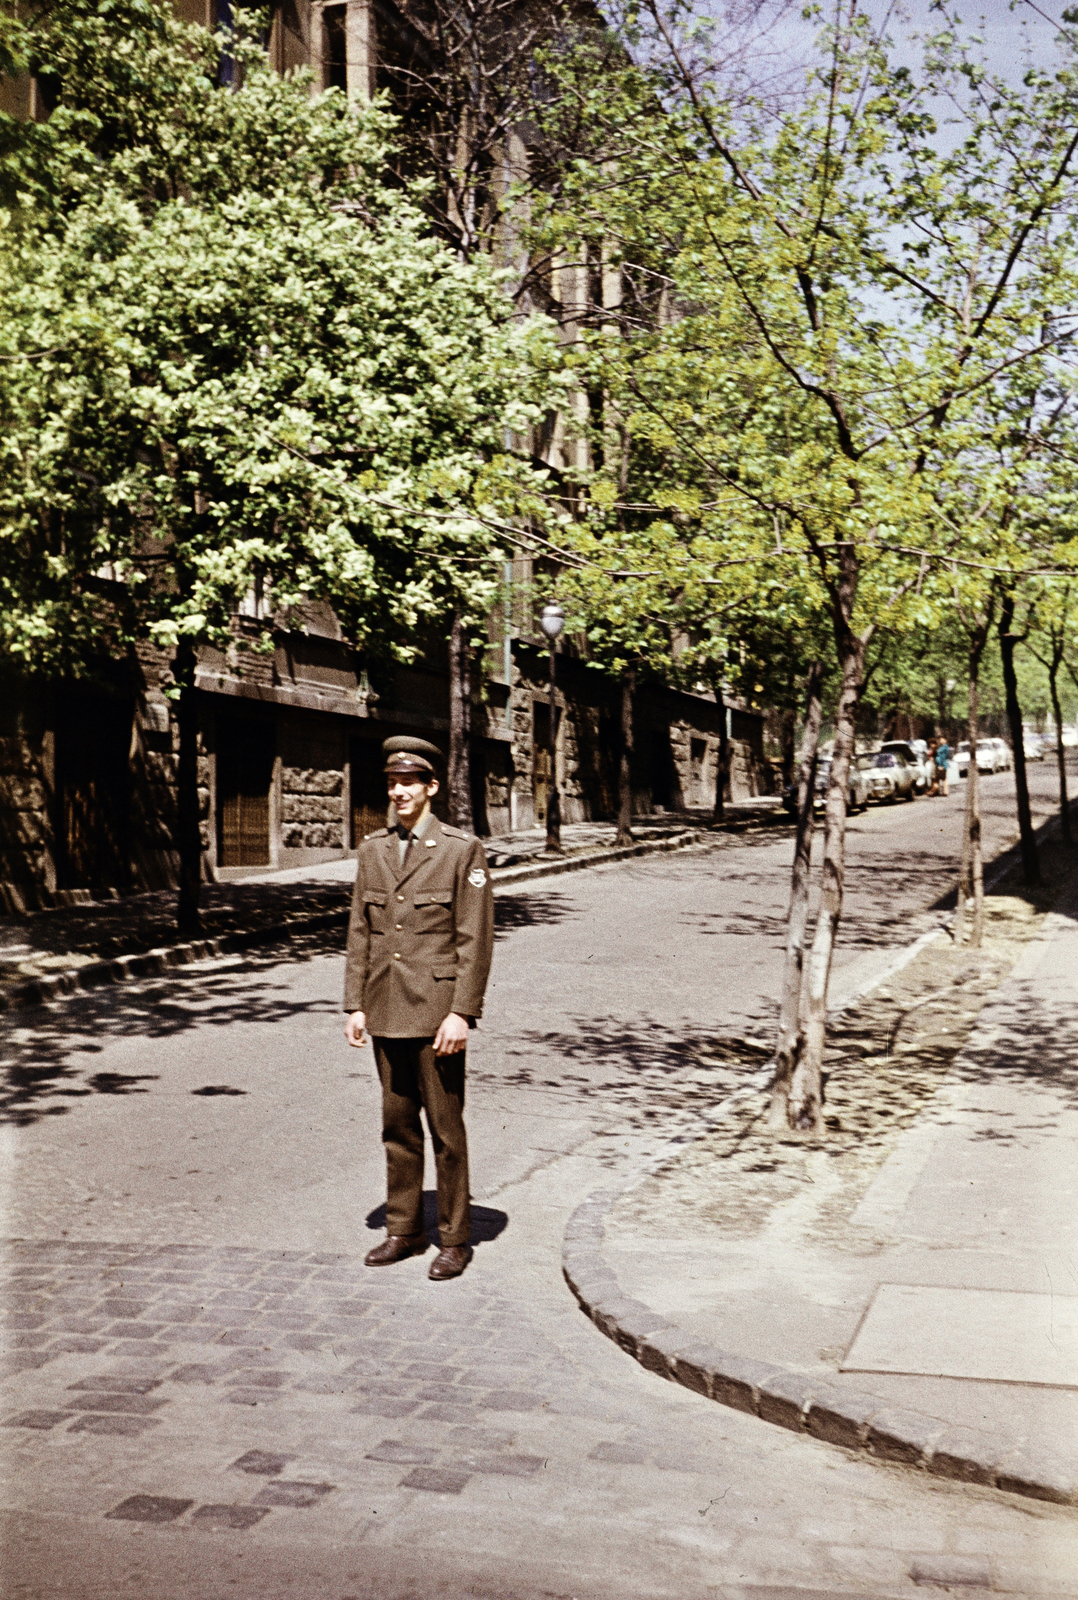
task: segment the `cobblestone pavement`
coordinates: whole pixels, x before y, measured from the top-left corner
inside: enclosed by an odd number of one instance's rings
[[[241,1594],[337,1595],[723,1594],[770,1585],[846,1594],[914,1592],[913,1569],[1013,1593],[1064,1594],[1075,1543],[1047,1508],[1020,1519],[1000,1495],[951,1488],[951,1500],[822,1446],[754,1437],[755,1424],[629,1369],[613,1374],[554,1325],[548,1338],[515,1295],[481,1274],[432,1290],[419,1261],[383,1277],[334,1252],[54,1243],[21,1244],[11,1251],[3,1423],[11,1447],[7,1551],[23,1556],[5,1575],[10,1596],[215,1595],[236,1562],[264,1574]],[[407,1570],[413,1537],[427,1543],[428,1578],[378,1570],[388,1540]],[[25,1561],[37,1537],[63,1539],[61,1559]],[[315,1574],[313,1585],[281,1572],[299,1548]],[[71,1550],[85,1551],[90,1571],[72,1572]]]
[[[74,999],[1,1030],[18,1091],[4,1136],[9,1230],[0,1433],[6,1464],[3,1592],[21,1600],[278,1600],[381,1600],[705,1597],[911,1596],[945,1583],[1048,1596],[1075,1592],[1076,1522],[1065,1512],[968,1486],[929,1482],[731,1412],[641,1370],[583,1318],[560,1276],[561,1230],[578,1199],[650,1152],[735,1083],[742,1069],[728,1041],[766,1019],[780,961],[788,844],[760,840],[721,852],[577,874],[506,898],[487,1017],[469,1052],[469,1114],[476,1202],[476,1259],[460,1281],[431,1285],[423,1258],[373,1273],[360,1260],[380,1231],[383,1176],[371,1058],[341,1044],[338,953],[312,945],[306,959],[282,962],[269,951]],[[850,928],[873,928],[874,848],[892,849],[915,807],[872,815],[856,846]],[[911,891],[907,925],[841,954],[839,987],[886,963],[923,915]]]

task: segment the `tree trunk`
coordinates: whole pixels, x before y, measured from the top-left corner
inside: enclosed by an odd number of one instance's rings
[[[781,764],[783,789],[794,781],[795,756],[795,732],[796,712],[792,705],[782,713],[781,726]]]
[[[962,857],[959,888],[959,903],[956,909],[956,943],[963,939],[969,898],[972,894],[974,902],[973,922],[970,940],[971,947],[978,947],[983,943],[984,920],[984,887],[981,818],[977,753],[979,718],[979,665],[980,649],[975,658],[971,651],[970,676],[968,695],[968,732],[969,754]]]
[[[1062,838],[1067,845],[1071,845],[1073,841],[1070,823],[1063,738],[1063,721],[1058,689],[1058,674],[1062,659],[1062,647],[1054,642],[1049,669],[1049,680],[1056,734],[1056,747],[1059,782],[1059,800]]]
[[[447,770],[447,810],[450,823],[470,833],[474,831],[471,778],[471,651],[459,613],[454,611],[449,646],[450,717],[450,737]]]
[[[729,776],[730,754],[728,727],[728,713],[724,704],[721,679],[715,686],[715,694],[719,712],[719,744],[714,815],[714,821],[720,823],[725,820],[725,794]]]
[[[827,1003],[830,972],[836,935],[841,917],[844,888],[844,848],[849,775],[855,740],[854,717],[864,674],[864,642],[847,630],[841,642],[842,684],[837,711],[835,741],[825,805],[825,826],[820,903],[808,966],[805,1007],[804,1044],[795,1068],[789,1094],[788,1120],[791,1127],[819,1133],[822,1129],[822,1069],[826,1035]]]
[[[616,845],[626,845],[632,842],[631,822],[632,818],[632,766],[634,740],[635,668],[628,668],[621,677],[621,738],[619,768],[619,804],[616,841]]]
[[[969,824],[970,866],[974,903],[974,913],[971,943],[973,947],[980,947],[983,941],[985,916],[984,867],[983,859],[981,813],[979,787],[979,770],[975,762],[975,742],[971,747],[973,765],[972,772],[967,781],[971,784]]]
[[[201,848],[198,783],[198,713],[195,680],[196,656],[193,645],[185,641],[177,647],[173,663],[173,673],[180,690],[177,718],[179,734],[179,747],[177,769],[177,843],[180,871],[177,922],[179,932],[188,938],[200,934]]]
[[[1006,695],[1006,707],[1012,743],[1022,866],[1026,884],[1037,885],[1041,880],[1036,842],[1032,825],[1024,750],[1022,718],[1014,660],[1014,651],[1019,640],[1013,632],[1015,604],[1013,593],[1003,594],[998,630]]]
[[[961,863],[956,912],[955,939],[960,943],[964,939],[968,900],[971,894],[974,900],[973,924],[970,942],[973,947],[979,947],[983,941],[984,921],[984,883],[979,778],[977,759],[979,720],[979,671],[991,621],[988,615],[970,634],[967,734],[969,757]]]
[[[802,1000],[805,936],[808,922],[818,738],[821,720],[822,663],[816,661],[811,664],[807,682],[805,722],[798,769],[798,811],[783,983],[775,1061],[776,1069],[772,1085],[769,1125],[774,1128],[790,1127],[789,1112],[790,1090],[801,1046]]]
[[[956,944],[964,943],[967,908],[971,892],[971,843],[973,792],[975,764],[975,747],[971,743],[970,765],[967,769],[967,786],[965,794],[959,876],[956,897],[954,940]]]

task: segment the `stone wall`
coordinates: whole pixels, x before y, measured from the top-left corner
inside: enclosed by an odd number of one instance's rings
[[[180,861],[175,844],[177,820],[177,781],[179,734],[174,705],[164,692],[173,682],[169,655],[145,642],[136,648],[141,682],[135,716],[130,767],[130,817],[133,888],[143,891],[177,885]],[[201,847],[205,854],[203,877],[210,880],[216,853],[215,829],[212,808],[212,756],[214,745],[213,715],[204,697],[200,697],[197,772]]]
[[[345,731],[336,725],[338,720],[317,714],[282,713],[278,725],[278,748],[280,759],[280,841],[283,865],[286,852],[342,852],[348,844],[348,830],[345,806],[345,766],[347,749]]]
[[[556,700],[559,717],[558,740],[558,777],[563,821],[572,822],[608,814],[610,781],[603,753],[602,723],[607,690],[600,676],[568,656],[558,656]],[[544,725],[549,707],[548,664],[537,649],[514,651],[510,712],[509,770],[494,792],[488,779],[488,811],[496,804],[508,812],[507,828],[526,829],[535,826],[535,758],[537,721]]]
[[[44,730],[9,725],[0,738],[0,910],[8,914],[23,912],[52,901],[56,888],[55,868],[51,845],[49,742]]]
[[[345,841],[345,823],[343,801],[343,771],[324,771],[316,768],[282,767],[281,824],[281,843],[283,849],[343,849]]]
[[[69,686],[35,698],[25,686],[7,697],[7,712],[0,714],[0,906],[12,912],[102,893],[143,891],[176,885],[179,866],[175,843],[178,741],[169,658],[145,645],[134,660],[118,664],[109,689]],[[320,683],[310,696],[316,705],[298,704],[299,682],[268,683],[274,660],[238,649],[236,664],[221,656],[217,676],[208,670],[199,697],[199,805],[204,876],[241,874],[250,868],[218,866],[219,745],[250,719],[268,730],[268,867],[312,865],[351,853],[353,793],[369,809],[370,772],[364,766],[360,789],[351,762],[368,741],[375,749],[389,733],[411,732],[446,747],[445,680],[432,671],[412,670],[403,689],[387,687],[373,718],[357,697]],[[548,655],[527,641],[514,644],[511,686],[496,682],[482,690],[474,711],[474,796],[477,828],[494,835],[535,826],[536,730],[545,724],[549,705]],[[702,696],[643,686],[637,695],[633,812],[708,810],[714,805],[721,721],[728,711]],[[613,817],[616,812],[620,735],[620,687],[567,651],[557,657],[558,779],[565,822]],[[731,707],[731,799],[768,791],[759,716]],[[69,847],[71,807],[81,819],[80,851]],[[317,652],[340,647],[332,640],[303,645],[312,662]],[[103,841],[88,869],[86,839]]]

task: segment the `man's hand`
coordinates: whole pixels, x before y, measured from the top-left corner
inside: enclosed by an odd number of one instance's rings
[[[365,1042],[365,1013],[361,1011],[355,1011],[348,1016],[345,1027],[345,1035],[347,1043],[354,1047],[361,1047]]]
[[[457,1013],[450,1013],[440,1025],[434,1039],[433,1046],[436,1055],[451,1055],[463,1051],[466,1047],[469,1029],[467,1019]]]

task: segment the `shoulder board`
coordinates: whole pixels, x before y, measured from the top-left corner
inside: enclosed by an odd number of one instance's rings
[[[389,833],[388,828],[382,828],[364,835],[364,841],[372,839],[387,837]]]
[[[464,831],[453,826],[444,823],[440,825],[442,833],[446,836],[463,840],[468,838]]]

